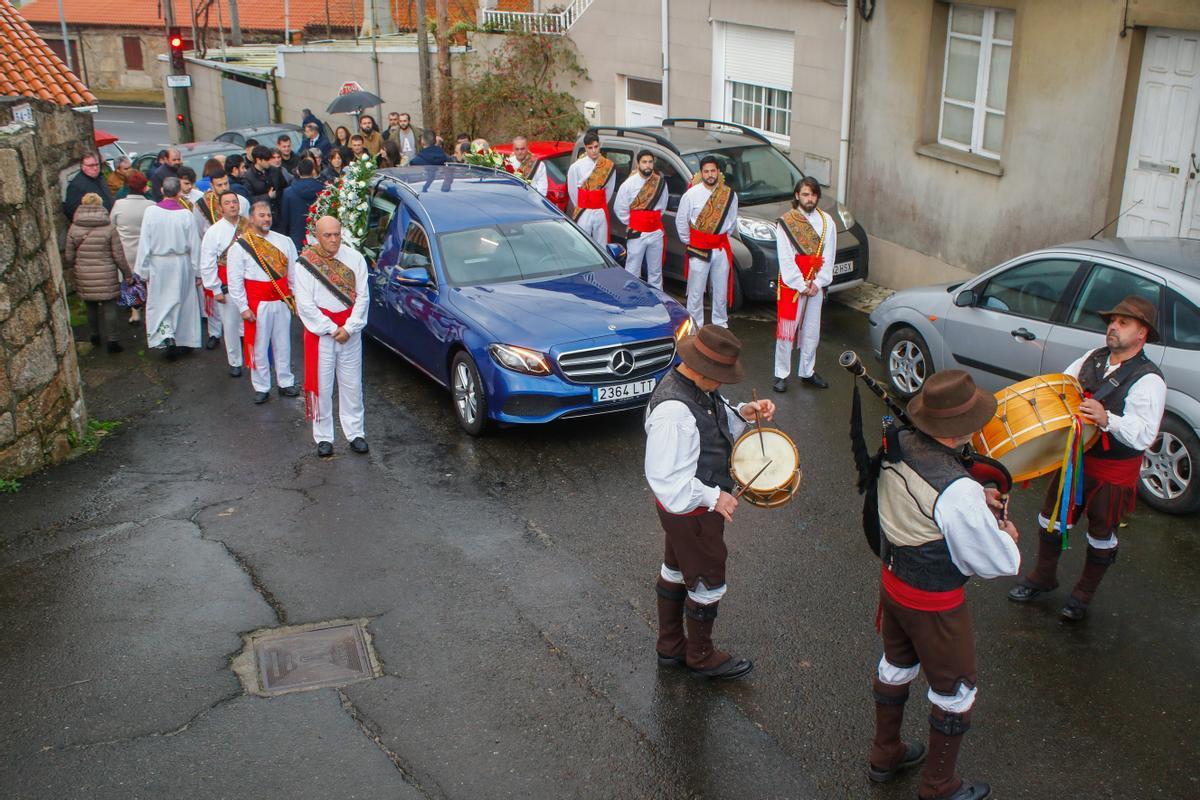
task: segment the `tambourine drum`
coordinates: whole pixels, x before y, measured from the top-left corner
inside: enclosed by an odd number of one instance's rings
[[[739,490],[746,489],[741,497],[753,505],[765,508],[781,507],[790,501],[798,489],[802,475],[799,465],[797,447],[787,435],[774,428],[763,428],[760,432],[752,427],[735,442],[732,452],[730,468],[732,476]],[[760,475],[758,474],[769,461],[770,465]]]
[[[1083,396],[1082,388],[1076,379],[1066,374],[1047,374],[1016,383],[996,393],[997,410],[994,416],[974,438],[974,446],[980,453],[998,460],[1008,468],[1015,481],[1025,481],[1048,474],[1060,466]],[[1099,431],[1090,423],[1083,419],[1085,449],[1092,444]]]

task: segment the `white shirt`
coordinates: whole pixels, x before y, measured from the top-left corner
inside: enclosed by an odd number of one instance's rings
[[[983,488],[977,481],[969,478],[960,478],[949,485],[938,498],[934,507],[934,520],[940,529],[947,544],[953,562],[962,574],[989,578],[1018,574],[1020,566],[1020,554],[1016,544],[1009,535],[999,528],[996,518],[987,506]]]
[[[259,281],[270,281],[269,277],[239,242],[230,248],[227,258],[227,267],[229,294],[241,313],[250,309],[244,283],[246,280]],[[297,255],[293,241],[289,237],[271,230],[265,238],[287,257],[289,286],[294,285],[296,267],[295,262]]]
[[[804,214],[819,236],[822,232],[822,223],[825,225],[825,236],[822,252],[823,262],[813,281],[818,289],[831,285],[836,252],[836,226],[832,218],[817,207],[813,212]],[[807,284],[795,262],[796,251],[791,242],[784,223],[780,220],[777,224],[776,237],[777,253],[781,278],[786,285],[793,289],[800,290],[807,288]]]
[[[1129,387],[1122,414],[1108,413],[1108,427],[1101,426],[1101,430],[1111,433],[1123,444],[1136,450],[1144,450],[1152,444],[1157,436],[1165,408],[1166,386],[1162,377],[1151,373],[1140,378]],[[1089,351],[1066,368],[1064,372],[1078,379],[1083,364],[1093,351]],[[1104,378],[1121,366],[1110,361],[1105,365]]]
[[[237,233],[236,223],[231,223],[222,218],[210,226],[202,238],[200,252],[200,275],[204,288],[216,294],[223,294],[218,268],[218,261],[221,254],[225,252]]]
[[[677,232],[682,243],[686,245],[690,243],[691,226],[695,221],[712,195],[712,191],[701,181],[693,186],[682,196],[676,215],[676,224]],[[732,232],[736,224],[736,219],[738,208],[738,199],[736,193],[731,193],[732,197],[729,209],[721,228],[714,233],[721,234],[728,234]]]
[[[548,184],[547,169],[545,164],[540,158],[535,165],[534,171],[529,183],[536,191],[544,197],[548,195]],[[505,162],[510,166],[514,173],[520,175],[521,171],[521,165],[514,155],[509,155]]]
[[[344,310],[344,304],[317,278],[304,266],[297,264],[294,273],[295,281],[293,291],[296,302],[298,315],[305,328],[317,335],[333,335],[337,330],[337,325],[319,310],[323,308],[332,311]],[[362,330],[366,325],[369,302],[368,271],[364,257],[343,243],[335,256],[337,260],[351,268],[355,277],[355,299],[352,311],[344,326],[348,333],[353,334]]]
[[[671,514],[684,514],[702,506],[713,511],[721,489],[703,483],[695,477],[700,451],[700,437],[694,414],[684,403],[676,400],[666,400],[657,404],[645,421],[647,440],[644,466],[647,481],[658,502]],[[735,440],[744,432],[747,423],[737,412],[725,406],[730,431]]]
[[[616,194],[616,199],[614,203],[614,211],[618,219],[625,225],[629,225],[631,205],[646,182],[639,171],[635,170],[622,184]],[[667,205],[668,193],[665,186],[657,203],[652,210],[659,211],[665,211]]]
[[[167,209],[154,205],[145,210],[140,231],[138,250],[134,271],[143,278],[150,280],[157,258],[169,264],[174,256],[185,258],[194,276],[198,275],[200,240],[193,216],[185,209]]]
[[[194,209],[194,213],[197,219],[200,235],[202,239],[206,234],[210,226],[210,224],[205,217],[198,199]],[[244,217],[249,217],[249,201],[244,197],[237,195],[239,202],[239,214]],[[219,201],[218,203],[217,212],[219,220],[220,218]]]
[[[578,190],[587,180],[595,169],[596,162],[585,154],[570,166],[567,173],[567,187],[571,207],[578,208]],[[604,187],[606,195],[606,201],[611,201],[614,192],[616,171],[614,167],[610,172]]]

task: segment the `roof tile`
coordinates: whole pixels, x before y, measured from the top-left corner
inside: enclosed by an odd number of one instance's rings
[[[64,105],[89,105],[97,102],[84,83],[62,63],[8,0],[0,0],[0,94],[37,97]]]

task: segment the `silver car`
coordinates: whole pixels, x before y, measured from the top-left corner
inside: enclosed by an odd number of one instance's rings
[[[1200,509],[1200,478],[1194,472],[1200,465],[1200,241],[1169,238],[1133,238],[1076,242],[1031,252],[1005,262],[964,283],[917,288],[897,292],[874,309],[869,318],[872,347],[885,366],[890,387],[903,398],[916,393],[935,370],[959,367],[970,372],[980,386],[992,392],[1035,375],[1059,372],[1086,351],[1105,345],[1105,323],[1098,314],[1131,294],[1144,296],[1156,305],[1161,343],[1146,346],[1145,352],[1163,371],[1168,388],[1165,414],[1158,439],[1146,453],[1138,491],[1146,503],[1165,512],[1183,514]]]

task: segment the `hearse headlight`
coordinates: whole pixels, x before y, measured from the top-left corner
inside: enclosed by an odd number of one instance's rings
[[[773,240],[775,235],[775,226],[763,220],[739,216],[736,221],[737,229],[742,236],[757,240]]]
[[[521,347],[497,343],[489,346],[489,352],[493,359],[501,366],[516,372],[533,375],[547,375],[551,372],[545,355],[541,353]]]
[[[674,334],[674,338],[677,344],[687,337],[693,335],[696,330],[695,324],[690,316],[687,316],[677,327]]]
[[[855,218],[847,206],[839,202],[836,207],[837,214],[844,227],[848,229],[854,226],[855,222]]]

